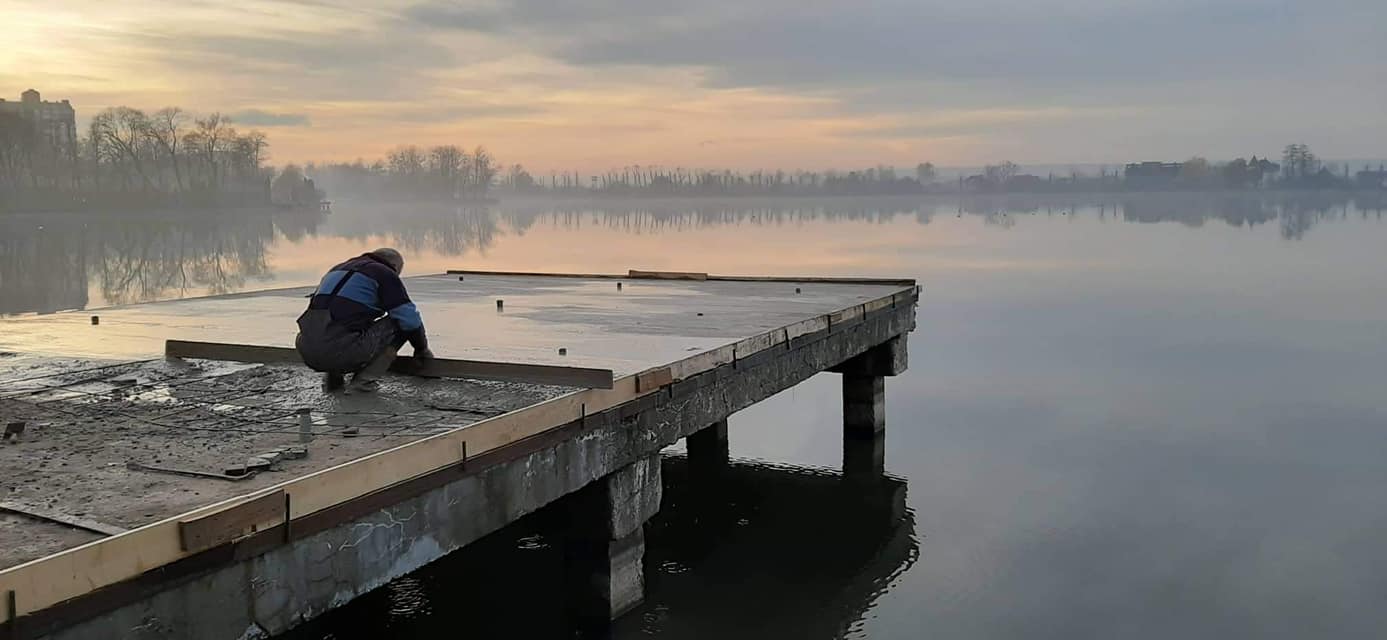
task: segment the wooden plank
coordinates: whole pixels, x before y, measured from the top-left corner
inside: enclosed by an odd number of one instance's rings
[[[734,344],[734,355],[737,360],[776,346],[783,346],[785,339],[785,330],[778,329],[742,340]]]
[[[828,329],[829,325],[827,314],[794,323],[785,327],[786,339],[792,343],[796,337]]]
[[[185,552],[197,552],[236,540],[268,527],[285,523],[285,491],[281,489],[270,492],[210,513],[182,519],[178,523],[181,549]]]
[[[673,382],[672,370],[668,367],[664,367],[637,374],[637,390],[642,392],[654,390]]]
[[[735,276],[709,275],[707,279],[711,281],[756,282],[774,282],[812,284],[850,284],[896,286],[910,287],[916,285],[916,281],[912,279],[889,278],[851,277],[792,277],[770,276]]]
[[[475,457],[655,392],[639,388],[636,374],[613,380],[611,389],[585,389],[463,427],[415,441],[248,494],[4,570],[0,570],[0,594],[9,589],[21,594],[17,613],[23,615],[141,575],[148,571],[192,556],[183,546],[182,522],[196,520],[255,499],[278,505],[278,522],[282,522],[283,499],[286,494],[291,497],[291,520],[304,517],[460,462],[464,443],[469,456]],[[668,366],[676,381],[733,361],[736,344],[731,344],[683,359]],[[791,339],[827,328],[827,316],[821,316],[771,330]]]
[[[829,327],[835,327],[851,323],[859,319],[864,315],[863,310],[863,305],[856,305],[839,311],[829,314]]]
[[[505,271],[461,270],[451,269],[446,271],[447,275],[507,276],[514,277],[545,277],[579,279],[624,279],[629,276],[617,274],[596,274],[531,272]]]
[[[410,357],[399,357],[392,366],[391,371],[434,377],[477,379],[521,382],[587,388],[611,389],[613,385],[614,373],[608,369],[501,362],[445,359],[437,358],[426,364]]]
[[[736,353],[734,344],[721,347],[692,356],[670,366],[674,380],[682,380],[696,374],[734,361]]]
[[[118,535],[127,531],[126,529],[78,516],[63,513],[39,507],[11,502],[0,502],[0,511],[9,512],[42,521],[46,521],[107,536]]]
[[[610,369],[603,369],[518,363],[444,359],[438,357],[426,366],[409,357],[399,357],[391,367],[395,372],[425,376],[508,381],[588,388],[611,389],[614,375]],[[168,357],[190,358],[271,364],[303,362],[295,349],[281,347],[167,340],[165,352]]]
[[[634,279],[686,280],[703,281],[710,279],[708,274],[699,272],[677,272],[651,271],[630,270],[627,277]]]
[[[890,307],[894,305],[894,295],[890,295],[866,302],[862,306],[864,316],[870,314],[878,310]]]
[[[302,360],[296,350],[288,348],[253,345],[188,341],[180,340],[167,340],[165,344],[165,356],[172,358],[189,358],[265,364],[281,364],[285,363],[302,364]]]
[[[698,280],[744,282],[776,282],[812,284],[816,283],[833,284],[855,284],[912,287],[916,286],[915,279],[856,277],[824,277],[715,275],[689,272],[682,275],[702,275]],[[660,272],[631,270],[626,274],[595,274],[470,270],[451,269],[445,272],[449,275],[503,276],[524,277],[543,277],[585,279],[616,279],[646,277],[633,274],[656,274],[673,272]]]

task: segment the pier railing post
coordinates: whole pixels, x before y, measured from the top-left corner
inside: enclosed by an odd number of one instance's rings
[[[614,620],[639,605],[644,600],[644,523],[658,511],[662,493],[660,456],[656,454],[642,459],[615,472],[570,496],[573,521],[566,553],[570,608],[579,618],[594,621]]]

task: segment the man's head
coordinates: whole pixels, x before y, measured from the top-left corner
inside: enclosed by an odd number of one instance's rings
[[[404,259],[398,251],[392,248],[380,248],[373,251],[368,254],[385,263],[391,267],[397,274],[402,272],[404,264]]]

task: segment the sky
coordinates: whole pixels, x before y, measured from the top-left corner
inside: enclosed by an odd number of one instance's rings
[[[195,113],[229,113],[240,128],[260,128],[271,137],[271,163],[374,158],[401,144],[485,146],[506,164],[521,162],[534,171],[597,171],[623,166],[827,169],[929,162],[948,167],[1000,161],[1055,164],[1273,155],[1289,142],[1304,142],[1325,159],[1387,157],[1387,3],[1382,0],[679,0],[310,0],[304,1],[0,0],[0,97],[12,100],[30,86],[51,99],[70,99],[82,120],[111,105],[153,109],[175,104]]]

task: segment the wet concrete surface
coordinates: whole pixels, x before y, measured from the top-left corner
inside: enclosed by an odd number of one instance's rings
[[[24,422],[24,434],[0,445],[0,467],[5,470],[0,500],[126,528],[137,527],[231,497],[567,393],[571,388],[498,382],[388,377],[379,392],[364,395],[323,392],[320,376],[302,367],[285,365],[259,366],[195,360],[186,362],[156,360],[122,363],[81,360],[28,358],[26,365],[5,371],[0,380],[0,415],[4,422]],[[31,518],[8,516],[0,520],[0,535],[9,542],[0,549],[0,567],[10,566],[99,538],[95,535]],[[216,475],[246,467],[250,458],[277,457],[269,468],[240,480],[206,478],[129,468],[129,463]],[[299,408],[311,408],[311,443],[300,443]],[[296,457],[299,446],[307,450],[305,457]]]
[[[814,316],[827,314],[893,293],[902,287],[856,284],[772,282],[625,280],[619,291],[616,280],[540,277],[466,275],[461,282],[457,276],[436,275],[405,278],[407,288],[423,313],[433,349],[440,357],[610,368],[620,375],[678,360],[691,354]],[[292,347],[298,317],[312,288],[297,288],[10,319],[0,322],[0,351],[78,357],[130,359],[159,356],[167,338]],[[497,300],[505,300],[503,312],[496,309]],[[100,317],[99,325],[91,325],[92,314]]]

